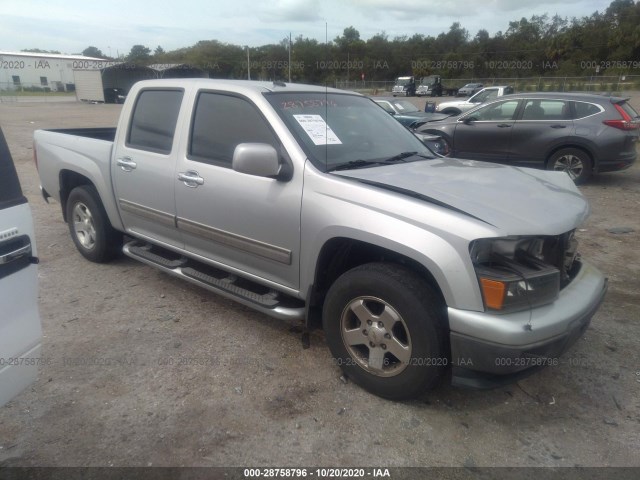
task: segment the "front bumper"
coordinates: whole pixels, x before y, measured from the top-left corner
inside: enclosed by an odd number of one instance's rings
[[[559,297],[552,303],[532,310],[501,315],[448,308],[453,371],[453,385],[481,388],[493,387],[513,382],[546,366],[557,365],[559,356],[567,350],[585,331],[604,298],[607,288],[607,280],[595,267],[583,262],[578,273],[572,282],[561,291]]]

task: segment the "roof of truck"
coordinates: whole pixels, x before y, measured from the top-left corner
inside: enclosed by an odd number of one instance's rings
[[[148,87],[191,87],[200,88],[223,89],[232,88],[234,91],[239,89],[262,93],[269,92],[287,92],[350,93],[355,94],[357,93],[321,86],[304,84],[288,83],[280,81],[263,81],[241,80],[213,79],[206,79],[200,78],[186,79],[170,79],[148,80],[141,81],[136,84],[141,88]]]

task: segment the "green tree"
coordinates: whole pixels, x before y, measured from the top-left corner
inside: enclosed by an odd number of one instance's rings
[[[92,46],[89,46],[82,51],[82,55],[84,56],[98,58],[105,58],[105,57],[101,51],[101,50],[96,47]]]
[[[141,65],[146,65],[150,63],[151,57],[151,51],[149,48],[142,45],[134,45],[131,49],[129,53],[126,58],[127,62],[133,63]]]

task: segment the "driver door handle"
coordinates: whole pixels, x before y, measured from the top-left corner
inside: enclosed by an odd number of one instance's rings
[[[555,125],[551,125],[551,128],[557,129],[566,128],[566,125],[558,124],[553,124]]]
[[[500,128],[508,128],[512,126],[511,124],[507,124],[503,123],[504,124],[498,124],[497,127]]]
[[[191,188],[196,188],[200,185],[204,185],[204,178],[200,177],[197,171],[190,170],[185,172],[179,172],[178,176],[178,180],[183,182],[187,186]]]
[[[137,166],[136,162],[134,162],[131,158],[131,157],[126,156],[117,159],[116,164],[121,167],[122,171],[129,172],[136,168]]]

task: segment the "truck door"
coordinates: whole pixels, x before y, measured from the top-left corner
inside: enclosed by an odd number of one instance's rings
[[[197,95],[186,148],[181,148],[176,183],[177,226],[183,234],[186,250],[231,270],[235,269],[296,290],[299,282],[300,214],[302,190],[302,172],[294,172],[292,180],[284,181],[240,173],[232,169],[232,158],[236,146],[241,143],[264,143],[272,145],[281,155],[286,155],[280,141],[256,106],[245,97],[224,93],[202,91]]]
[[[42,332],[38,306],[38,273],[35,260],[36,250],[31,210],[22,192],[10,153],[1,130],[0,131],[0,333],[0,407],[6,403],[36,380],[40,358]]]
[[[183,243],[175,222],[175,196],[174,198],[177,139],[175,133],[184,92],[180,89],[154,89],[141,90],[132,109],[128,126],[119,127],[127,130],[119,133],[115,143],[115,158],[111,166],[116,199],[122,220],[126,231],[139,236],[145,237],[177,247],[182,247]]]

